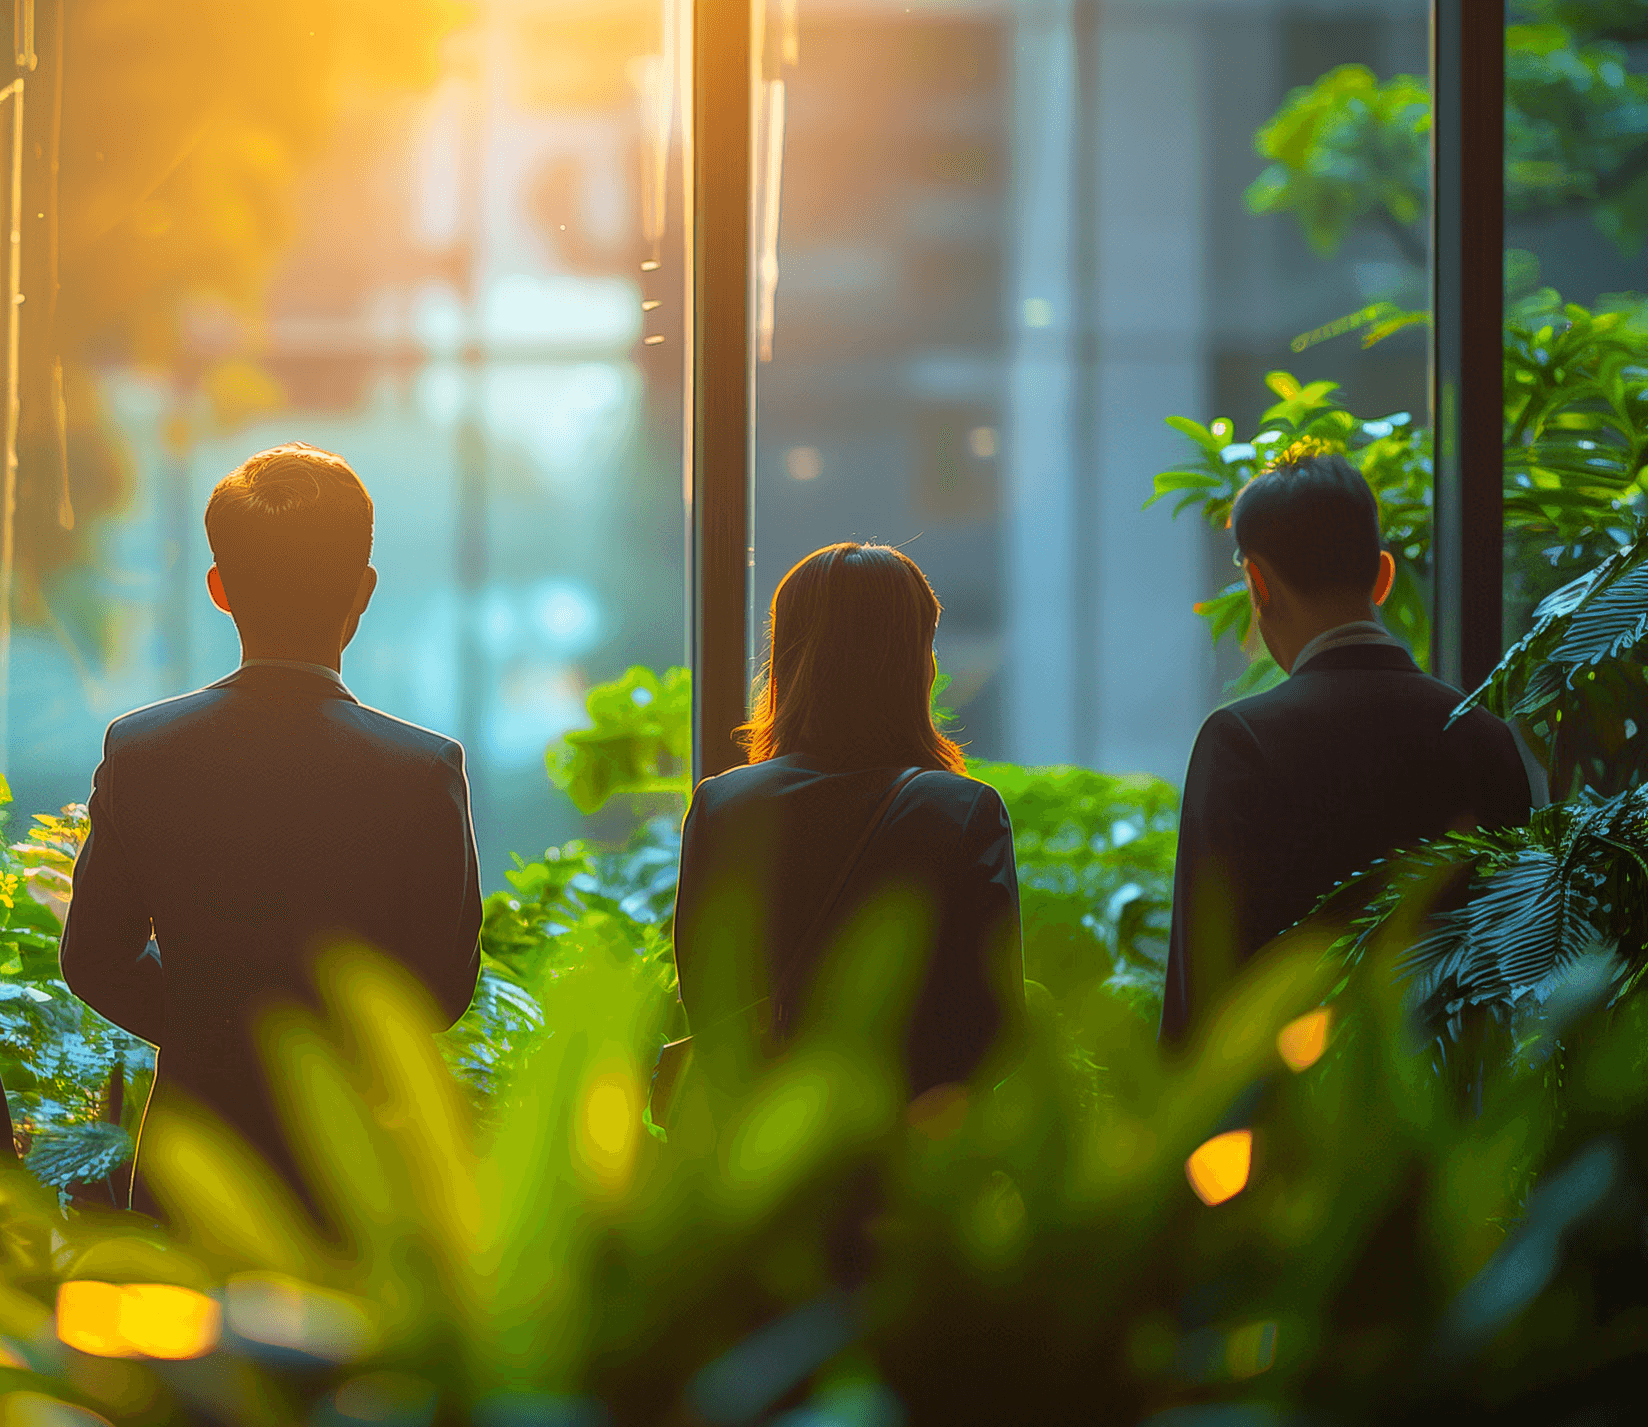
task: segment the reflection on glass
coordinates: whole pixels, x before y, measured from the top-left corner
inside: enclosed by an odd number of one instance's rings
[[[1524,633],[1536,602],[1623,544],[1642,505],[1641,479],[1648,453],[1642,416],[1648,377],[1648,288],[1642,270],[1642,244],[1648,233],[1648,11],[1639,6],[1551,5],[1512,0],[1506,52],[1506,465],[1507,499],[1505,634],[1508,643]]]
[[[363,702],[458,735],[467,745],[486,885],[499,886],[510,850],[532,854],[575,830],[574,810],[545,783],[544,745],[584,719],[583,691],[635,663],[676,664],[683,642],[679,463],[682,311],[679,127],[682,6],[655,0],[486,0],[461,8],[419,0],[328,5],[329,30],[270,0],[231,38],[165,19],[133,49],[95,7],[68,16],[74,102],[65,106],[62,198],[63,312],[75,529],[65,532],[27,472],[47,469],[25,434],[18,612],[10,693],[10,777],[24,811],[85,799],[105,723],[124,710],[221,678],[236,662],[234,628],[207,604],[202,509],[211,484],[253,450],[299,437],[346,454],[376,499],[379,592],[345,658],[344,677]]]
[[[765,8],[762,85],[784,84],[783,191],[772,288],[757,370],[757,608],[796,558],[829,541],[863,537],[907,546],[945,601],[938,648],[970,755],[1033,763],[1067,762],[1181,778],[1196,726],[1250,662],[1229,634],[1215,644],[1192,607],[1230,585],[1228,536],[1165,504],[1141,512],[1157,473],[1188,469],[1205,454],[1164,419],[1228,417],[1208,456],[1227,470],[1249,470],[1265,447],[1247,444],[1279,397],[1267,373],[1342,384],[1328,396],[1362,420],[1348,438],[1357,453],[1383,438],[1392,507],[1427,503],[1425,310],[1427,286],[1427,7],[1419,0],[1370,1],[1325,14],[1285,2],[1207,8],[1063,0],[1037,5],[797,0],[793,50],[774,41],[793,9]],[[1403,526],[1414,629],[1423,638],[1426,542]],[[763,234],[778,206],[758,191],[754,219]]]

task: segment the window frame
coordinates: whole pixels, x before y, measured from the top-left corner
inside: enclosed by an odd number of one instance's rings
[[[1433,593],[1432,672],[1465,691],[1479,686],[1501,657],[1503,634],[1503,423],[1505,6],[1477,0],[1433,0],[1431,12],[1432,163],[1431,326],[1431,417],[1434,445],[1432,567]]]
[[[734,730],[747,719],[753,647],[754,410],[752,154],[758,57],[752,42],[760,0],[692,0],[691,132],[688,137],[690,311],[685,375],[688,655],[693,677],[693,783],[744,761]],[[1433,555],[1433,672],[1464,690],[1477,686],[1502,653],[1503,404],[1504,6],[1476,0],[1431,0],[1432,188],[1430,414],[1435,441]]]

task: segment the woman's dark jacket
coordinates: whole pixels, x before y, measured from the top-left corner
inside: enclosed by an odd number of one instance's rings
[[[894,767],[835,772],[806,757],[792,754],[727,771],[699,784],[685,822],[674,928],[680,994],[695,1032],[771,993],[775,1023],[793,1028],[807,1013],[807,1001],[824,958],[858,913],[877,907],[880,893],[912,893],[929,914],[916,952],[927,964],[913,974],[915,993],[905,1045],[910,1094],[971,1077],[1000,1034],[1015,1034],[1023,1018],[1023,975],[1018,893],[1010,823],[999,795],[989,785],[946,771],[924,771],[901,791],[862,854],[817,935],[797,950],[869,820],[900,771]]]

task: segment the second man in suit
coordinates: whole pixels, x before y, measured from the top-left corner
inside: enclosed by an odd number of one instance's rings
[[[1480,708],[1449,725],[1460,692],[1422,672],[1376,617],[1394,578],[1394,561],[1381,547],[1376,499],[1362,476],[1341,454],[1304,452],[1253,479],[1236,501],[1232,524],[1258,627],[1268,650],[1289,677],[1282,685],[1214,712],[1200,729],[1185,782],[1161,1039],[1180,1043],[1200,1026],[1238,965],[1306,915],[1335,884],[1391,852],[1452,831],[1513,825],[1527,820],[1530,803],[1529,781],[1508,725]]]

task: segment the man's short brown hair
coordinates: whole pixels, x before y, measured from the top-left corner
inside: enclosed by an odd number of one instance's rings
[[[326,634],[345,621],[372,552],[373,504],[363,484],[344,458],[302,442],[287,442],[252,456],[215,486],[205,510],[206,534],[237,624],[285,632]]]

